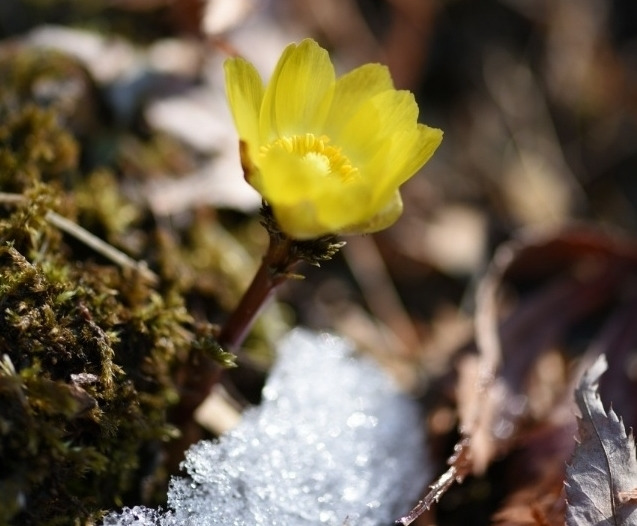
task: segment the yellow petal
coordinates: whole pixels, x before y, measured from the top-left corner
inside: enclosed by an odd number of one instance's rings
[[[350,226],[340,232],[344,234],[352,234],[371,233],[379,231],[389,227],[399,218],[403,210],[403,205],[401,196],[399,192],[395,191],[391,196],[388,202],[376,212],[373,216],[363,223]]]
[[[349,225],[363,222],[375,212],[366,206],[371,202],[372,188],[362,181],[344,182],[329,172],[329,168],[312,157],[303,158],[282,149],[272,149],[262,159],[260,165],[261,175],[258,179],[258,186],[250,181],[272,207],[274,214],[284,231],[295,238],[304,239],[340,231]]]
[[[339,133],[334,135],[334,141],[341,146],[349,157],[358,164],[362,164],[372,158],[385,141],[398,132],[411,130],[415,128],[418,115],[418,107],[412,94],[405,91],[390,90],[382,92],[365,101]]]
[[[297,202],[306,200],[308,193],[314,190],[321,182],[325,178],[325,174],[321,167],[311,163],[305,162],[297,155],[278,148],[272,148],[260,160],[259,167],[261,174],[259,185],[255,187],[265,198],[269,202],[274,205],[279,204],[288,206]]]
[[[326,122],[326,134],[331,135],[337,135],[345,126],[363,103],[379,93],[393,89],[393,83],[388,68],[379,64],[366,64],[342,76],[336,81],[334,95],[330,112]]]
[[[322,187],[318,195],[309,196],[297,202],[285,204],[268,202],[272,205],[273,212],[283,231],[296,239],[309,239],[328,234],[335,234],[350,231],[351,224],[368,224],[361,215],[362,210],[361,203],[368,201],[365,187],[359,187],[363,192],[357,200],[357,192],[350,189],[344,191],[340,188],[333,187],[331,192]],[[363,230],[354,230],[358,233]]]
[[[396,157],[403,160],[402,166],[397,170],[396,179],[397,184],[402,184],[425,164],[431,158],[433,154],[442,142],[443,134],[442,130],[430,127],[423,124],[418,124],[416,131],[409,134],[410,137],[406,137],[404,142],[396,153]]]
[[[323,225],[326,233],[331,232],[339,233],[351,226],[365,221],[375,211],[370,208],[372,188],[361,181],[352,182],[345,184],[333,179],[328,185],[322,185],[321,191],[317,193],[317,200],[320,204],[317,208],[317,219]]]
[[[241,139],[241,158],[247,180],[268,201],[282,229],[291,237],[307,239],[327,234],[373,232],[390,226],[402,213],[402,202],[399,189],[431,156],[440,143],[443,132],[417,123],[418,108],[412,93],[394,90],[387,67],[376,64],[365,65],[336,80],[327,52],[310,39],[285,49],[265,90],[255,68],[240,59],[229,60],[226,65],[227,89],[232,111]]]
[[[311,39],[305,39],[299,45],[291,44],[285,49],[276,67],[265,93],[260,118],[260,129],[262,142],[266,143],[280,137],[307,133],[318,133],[324,123],[334,90],[335,74],[327,52]]]
[[[375,182],[374,193],[374,203],[384,202],[394,191],[416,173],[431,157],[442,141],[442,134],[441,130],[418,124],[416,128],[407,132],[399,132],[384,141],[383,145],[374,156],[370,158],[365,168],[367,177]]]
[[[309,239],[328,234],[349,234],[372,233],[386,228],[393,224],[400,216],[402,212],[402,201],[398,191],[394,192],[391,199],[379,210],[373,210],[364,204],[370,203],[368,189],[362,186],[353,189],[333,188],[333,192],[323,192],[317,200],[308,198],[295,203],[281,204],[271,203],[277,221],[284,232],[297,239]]]
[[[225,61],[224,65],[227,95],[230,107],[240,139],[246,143],[246,149],[250,157],[254,157],[258,151],[259,145],[259,113],[264,94],[264,87],[261,77],[252,64],[241,58],[232,58]]]

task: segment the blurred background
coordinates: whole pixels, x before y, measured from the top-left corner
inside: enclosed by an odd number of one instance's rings
[[[637,77],[637,6],[629,0],[536,1],[530,0],[326,0],[318,3],[300,0],[87,0],[80,3],[61,0],[5,0],[0,7],[0,34],[4,56],[29,47],[56,49],[74,60],[32,88],[40,100],[64,99],[69,118],[83,142],[82,159],[86,169],[108,165],[131,197],[145,197],[157,218],[182,218],[198,206],[209,205],[229,214],[235,224],[258,208],[257,196],[243,181],[237,160],[236,137],[225,105],[221,64],[229,53],[239,53],[256,64],[266,79],[286,43],[311,35],[329,49],[341,73],[365,62],[378,61],[389,65],[397,87],[414,91],[420,104],[422,122],[445,130],[444,143],[426,169],[404,187],[405,214],[393,228],[372,238],[353,239],[344,256],[362,291],[333,281],[343,273],[339,265],[329,265],[289,292],[303,322],[322,325],[334,323],[332,308],[317,311],[315,293],[331,307],[356,295],[369,294],[367,307],[390,311],[395,300],[409,312],[411,339],[424,332],[434,315],[460,303],[472,278],[482,267],[495,246],[520,228],[548,228],[574,221],[589,221],[630,232],[636,227],[637,190],[635,186]],[[393,293],[391,301],[370,284],[375,273],[382,273]],[[398,312],[376,312],[389,323]]]
[[[404,186],[405,213],[392,228],[372,236],[351,238],[338,256],[320,269],[303,268],[306,280],[287,284],[246,346],[256,354],[242,370],[233,372],[238,391],[249,400],[256,400],[273,341],[294,324],[333,329],[354,339],[390,366],[408,389],[426,397],[429,377],[443,377],[450,368],[449,355],[470,337],[474,287],[497,246],[524,231],[552,232],[573,224],[591,224],[603,231],[633,236],[637,224],[637,4],[631,0],[147,0],[2,0],[0,7],[0,63],[37,61],[37,73],[21,90],[23,97],[57,109],[61,119],[81,143],[80,172],[86,174],[105,168],[109,174],[91,178],[93,215],[86,214],[81,224],[133,256],[153,260],[139,238],[145,230],[159,226],[187,249],[188,270],[179,279],[192,281],[188,308],[202,318],[221,323],[250,279],[267,240],[258,222],[259,198],[243,180],[238,158],[236,134],[225,102],[222,62],[237,53],[252,61],[267,79],[285,44],[309,36],[327,48],[341,73],[368,61],[388,64],[397,87],[416,93],[422,122],[445,130],[442,146],[422,171]],[[453,516],[460,500],[450,495],[442,524],[463,524]],[[485,480],[469,487],[475,502],[485,502]],[[441,412],[441,435],[452,432],[456,419]],[[70,188],[83,183],[77,173],[65,183]],[[450,446],[442,444],[438,460],[441,465]],[[494,508],[489,502],[483,523]],[[116,186],[119,197],[105,191]]]

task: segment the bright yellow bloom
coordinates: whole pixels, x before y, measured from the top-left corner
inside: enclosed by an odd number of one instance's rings
[[[400,216],[403,207],[398,188],[427,162],[442,140],[442,131],[417,123],[418,107],[411,92],[394,90],[388,68],[379,64],[366,64],[337,79],[327,52],[310,38],[285,48],[267,88],[252,64],[240,58],[228,59],[225,64],[227,95],[241,142],[241,157],[246,179],[268,202],[282,230],[295,239],[308,239],[327,234],[372,232],[388,227]]]

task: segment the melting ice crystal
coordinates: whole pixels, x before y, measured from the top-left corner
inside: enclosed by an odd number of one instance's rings
[[[215,441],[202,441],[190,448],[182,467],[189,475],[172,479],[168,495],[168,512],[138,507],[109,515],[104,522],[104,526],[206,526],[211,525],[238,526],[258,525],[277,526],[385,526],[405,513],[417,498],[428,478],[423,435],[419,411],[415,403],[399,392],[381,370],[369,360],[355,356],[352,346],[337,337],[296,329],[280,344],[279,357],[264,389],[262,405],[246,412],[237,428]]]

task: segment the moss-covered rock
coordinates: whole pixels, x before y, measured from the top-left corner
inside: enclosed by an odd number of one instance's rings
[[[142,213],[118,193],[116,179],[103,170],[84,177],[77,166],[81,147],[70,132],[72,123],[57,105],[41,104],[23,94],[29,92],[29,79],[37,78],[19,57],[13,62],[0,62],[0,69],[17,83],[0,87],[0,332],[0,524],[31,525],[92,524],[107,510],[128,503],[156,503],[167,477],[162,458],[163,445],[179,432],[168,422],[167,413],[179,399],[178,371],[201,355],[216,360],[220,367],[231,365],[233,359],[216,345],[211,324],[196,320],[188,313],[178,280],[161,278],[161,245],[151,247],[152,234],[130,235]],[[133,269],[123,269],[96,255],[70,236],[60,232],[50,220],[50,212],[91,221],[91,227],[106,238],[137,239],[140,256],[151,251],[159,267],[159,281],[153,284]],[[96,187],[101,189],[94,199],[87,198]]]

